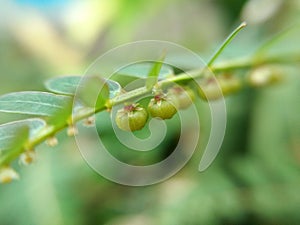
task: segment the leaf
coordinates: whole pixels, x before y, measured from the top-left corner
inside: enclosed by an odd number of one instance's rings
[[[65,124],[72,116],[73,111],[75,112],[82,108],[82,105],[79,106],[78,104],[73,107],[74,99],[70,97],[70,98],[65,101],[60,109],[56,110],[51,116],[47,118],[47,123],[51,125],[58,125]]]
[[[113,75],[110,79],[112,79],[118,82],[123,86],[125,86],[129,83],[137,79],[147,79],[149,72],[151,69],[153,65],[153,63],[149,62],[144,62],[142,63],[137,63],[129,65],[121,69],[114,74]],[[172,67],[165,64],[163,64],[159,72],[158,76],[158,80],[165,78],[174,74],[173,69]]]
[[[27,120],[22,120],[4,124],[0,125],[0,151],[4,149],[8,149],[11,148],[12,143],[16,142],[14,141],[18,135],[18,131],[23,129],[23,127],[28,127],[29,133],[29,138],[31,138],[35,136],[40,130],[46,126],[46,122],[40,119],[25,119]]]
[[[65,76],[61,77],[58,77],[50,79],[45,82],[45,86],[48,90],[58,94],[73,95],[74,95],[79,84],[82,78],[81,76]]]
[[[300,47],[299,43],[300,35],[300,28],[299,24],[291,26],[287,29],[280,32],[276,35],[275,35],[267,41],[258,49],[256,53],[256,57],[277,56],[284,57],[299,56]]]
[[[112,80],[106,79],[106,81],[108,84],[110,93],[109,96],[111,98],[113,98],[119,94],[120,94],[121,90],[122,90],[121,85],[117,82]]]
[[[9,140],[9,142],[7,142],[7,146],[4,147],[6,148],[0,149],[0,166],[3,166],[4,164],[8,164],[23,151],[24,145],[27,140],[28,140],[29,136],[29,127],[25,125],[23,125],[14,131],[14,137]]]
[[[80,84],[80,82],[85,78],[82,76],[64,76],[62,77],[58,77],[50,79],[46,81],[45,85],[48,90],[58,94],[70,95],[71,96],[75,95],[76,90]],[[121,90],[121,86],[117,82],[110,80],[107,79],[106,81],[109,87],[110,93],[110,98],[112,98],[119,94]]]
[[[159,74],[161,70],[165,57],[166,53],[164,51],[163,53],[159,59],[153,64],[151,69],[148,74],[146,82],[146,87],[148,90],[152,89],[155,84],[157,83]]]
[[[57,110],[64,109],[64,103],[70,99],[70,97],[57,95],[45,92],[14,92],[16,93],[11,93],[1,96],[0,97],[0,112],[16,113],[40,116],[52,116]]]
[[[123,68],[116,72],[116,74],[124,76],[130,76],[130,77],[146,79],[153,65],[153,63],[149,62],[142,62],[144,63],[140,63],[132,64]],[[164,78],[168,76],[173,75],[173,68],[165,64],[163,64],[159,73],[159,78]]]
[[[107,102],[109,98],[109,93],[110,95],[109,88],[107,82],[103,79],[96,76],[90,76],[88,77],[84,77],[83,81],[80,82],[80,86],[77,93],[79,94],[77,96],[86,106],[96,108],[100,108],[104,107]]]

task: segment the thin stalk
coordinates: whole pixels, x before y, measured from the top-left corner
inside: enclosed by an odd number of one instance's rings
[[[210,60],[209,61],[207,65],[209,67],[211,66],[223,51],[230,43],[237,34],[247,25],[246,22],[241,23],[229,36],[228,36],[219,48],[214,54]]]

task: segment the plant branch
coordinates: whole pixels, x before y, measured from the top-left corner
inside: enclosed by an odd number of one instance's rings
[[[247,69],[261,64],[274,63],[282,63],[284,64],[292,62],[288,61],[284,58],[271,57],[263,60],[258,63],[252,58],[237,59],[216,64],[215,66],[211,67],[212,72],[220,72],[228,70]],[[204,68],[199,69],[183,73],[177,75],[158,82],[159,87],[164,87],[175,83],[179,83],[201,78],[203,76]],[[45,128],[26,145],[32,149],[37,145],[43,142],[68,126],[70,124],[66,123],[59,126],[48,126]],[[122,94],[111,99],[109,105],[113,106],[125,103],[143,95],[151,93],[151,90],[149,90],[145,87],[142,87],[123,94]],[[97,109],[87,108],[83,109],[73,116],[73,120],[72,120],[74,124],[97,113],[108,109],[105,106]],[[300,56],[289,59],[295,62],[299,60]]]
[[[34,148],[48,139],[56,135],[60,131],[71,125],[68,121],[72,121],[72,125],[95,114],[111,108],[116,105],[122,104],[152,92],[152,90],[148,90],[146,87],[142,87],[131,91],[117,96],[112,99],[108,100],[106,105],[96,109],[90,108],[85,108],[76,113],[72,115],[72,119],[67,121],[62,124],[54,126],[49,125],[40,131],[37,135],[27,142],[24,147],[23,151],[28,150],[33,150]],[[243,22],[229,37],[222,45],[218,51],[214,55],[208,64],[212,72],[219,72],[231,70],[246,69],[258,66],[264,64],[276,63],[281,64],[288,64],[297,62],[299,63],[300,59],[300,55],[293,55],[288,57],[284,56],[265,56],[265,58],[259,58],[259,61],[254,55],[250,57],[234,59],[233,60],[225,61],[212,65],[215,60],[221,53],[228,44],[233,38],[245,25]],[[182,73],[175,76],[166,78],[167,79],[162,80],[157,83],[158,87],[166,87],[171,85],[175,83],[179,83],[191,81],[203,77],[205,70],[206,72],[207,67]],[[0,167],[10,163],[10,161],[2,160],[0,162]],[[19,156],[13,155],[15,159]],[[10,159],[12,158],[8,157]]]

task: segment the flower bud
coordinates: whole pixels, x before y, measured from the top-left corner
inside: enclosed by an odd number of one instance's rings
[[[14,180],[18,180],[19,178],[19,176],[17,172],[10,167],[4,167],[0,169],[0,183],[9,183]]]
[[[92,117],[89,117],[83,121],[83,125],[87,127],[91,127],[95,125],[95,116],[90,116]]]
[[[50,147],[55,147],[58,143],[58,141],[56,137],[55,136],[51,136],[53,137],[49,137],[46,141],[46,144]]]
[[[69,125],[69,126],[67,130],[67,135],[71,137],[72,136],[74,136],[78,134],[78,131],[76,126],[74,125]]]
[[[36,159],[36,155],[35,151],[31,150],[27,150],[29,151],[26,151],[20,155],[20,158],[19,162],[24,165],[27,166],[34,162]]]

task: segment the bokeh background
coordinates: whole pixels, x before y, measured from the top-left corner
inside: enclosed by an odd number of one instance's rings
[[[34,165],[27,167],[15,166],[21,175],[21,180],[0,187],[0,225],[90,225],[98,224],[121,225],[181,225],[240,224],[288,225],[300,223],[300,94],[299,63],[292,63],[285,67],[285,78],[283,82],[274,86],[257,89],[246,88],[237,95],[226,98],[228,122],[225,139],[220,153],[210,168],[202,173],[198,173],[198,164],[201,158],[201,149],[198,150],[190,162],[177,174],[163,183],[146,187],[128,187],[116,184],[106,180],[90,169],[81,156],[73,138],[67,138],[63,131],[59,136],[59,146],[51,148],[43,144],[37,148],[38,160]],[[45,90],[43,84],[46,79],[60,75],[83,74],[90,63],[106,51],[121,44],[136,40],[153,39],[172,41],[188,48],[207,59],[233,28],[243,20],[248,21],[248,26],[228,48],[219,60],[238,58],[252,53],[257,47],[277,33],[300,22],[300,0],[294,0],[154,0],[150,1],[134,0],[64,0],[7,0],[0,3],[0,94],[16,91],[31,90]],[[162,149],[149,157],[119,151],[120,157],[125,160],[147,163],[161,159],[168,149],[165,144]],[[300,46],[299,35],[294,34],[283,38],[274,48],[285,49],[294,49]],[[1,124],[26,117],[1,113],[0,118]],[[206,110],[201,117],[204,122],[209,115]],[[209,125],[203,124],[204,134],[209,131]],[[181,58],[180,63],[189,65],[188,59]],[[171,144],[175,133],[171,133],[168,137]],[[246,71],[238,71],[243,75]]]

